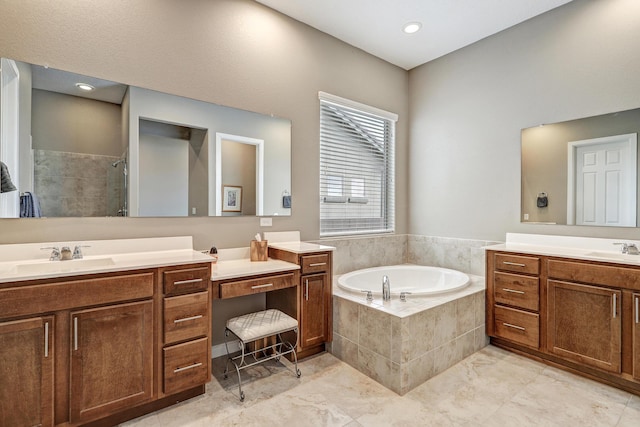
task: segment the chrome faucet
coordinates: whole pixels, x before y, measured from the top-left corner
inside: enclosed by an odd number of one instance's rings
[[[383,275],[382,289],[383,301],[388,301],[391,299],[390,282],[390,281],[387,275]]]
[[[72,259],[83,259],[82,247],[83,248],[91,247],[88,245],[76,245],[73,252]]]
[[[51,250],[49,261],[60,261],[61,259],[60,249],[57,247],[44,247],[40,249],[43,250]]]
[[[636,244],[632,243],[614,243],[614,245],[621,245],[622,247],[622,253],[625,254],[636,255],[640,255],[640,251]]]

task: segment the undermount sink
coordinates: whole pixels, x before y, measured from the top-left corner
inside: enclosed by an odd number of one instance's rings
[[[640,262],[640,255],[624,254],[619,252],[593,251],[595,252],[590,252],[584,255],[591,256],[601,258],[607,258],[611,259],[624,260],[635,261]]]
[[[36,274],[45,273],[68,272],[78,271],[107,266],[115,265],[114,259],[107,257],[105,258],[79,259],[64,261],[45,261],[32,263],[20,264],[16,265],[16,270],[18,274],[27,274],[31,273]]]

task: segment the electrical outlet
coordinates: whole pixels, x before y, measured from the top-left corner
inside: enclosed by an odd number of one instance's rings
[[[260,226],[263,227],[271,227],[272,225],[272,218],[270,217],[261,217],[260,220]]]
[[[196,215],[196,207],[192,207],[192,215]]]
[[[527,213],[524,214],[524,219],[525,221],[529,220],[529,214]]]

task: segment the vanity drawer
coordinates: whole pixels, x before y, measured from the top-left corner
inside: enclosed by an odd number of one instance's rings
[[[209,286],[211,278],[210,270],[208,266],[204,266],[202,267],[180,269],[176,269],[164,272],[163,278],[164,282],[164,294],[180,294],[207,290]]]
[[[539,279],[535,277],[506,273],[494,272],[494,298],[497,303],[504,304],[534,311],[539,311]]]
[[[289,274],[276,275],[260,278],[222,283],[219,286],[220,298],[229,298],[259,293],[296,286],[293,273],[287,273]]]
[[[210,379],[209,352],[209,341],[206,337],[196,340],[171,346],[163,349],[164,355],[164,390],[165,394],[171,394],[183,390],[207,383]]]
[[[164,343],[167,344],[208,335],[210,325],[209,292],[205,292],[165,298],[164,301]]]
[[[329,254],[318,254],[316,255],[307,255],[301,256],[301,274],[308,274],[312,273],[325,272],[329,267]]]
[[[537,275],[540,270],[540,259],[537,257],[529,257],[525,256],[496,253],[495,256],[495,268],[498,270],[522,273]]]
[[[51,283],[45,283],[12,287],[0,289],[0,317],[22,316],[34,313],[51,312],[73,308],[112,303],[147,298],[152,298],[154,291],[155,273],[146,271],[134,274],[112,275],[104,277],[97,277],[80,280],[62,281]]]
[[[539,348],[539,315],[514,309],[498,306],[494,306],[494,330],[496,336],[518,343],[535,348]]]
[[[616,266],[599,264],[594,264],[550,259],[548,262],[548,274],[549,278],[566,280],[570,281],[609,286],[636,290],[640,290],[640,269],[627,268],[617,265]]]

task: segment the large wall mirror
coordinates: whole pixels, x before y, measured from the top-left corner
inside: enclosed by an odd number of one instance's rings
[[[3,174],[10,176],[16,190],[0,189],[0,217],[92,217],[112,216],[175,217],[198,216],[287,216],[291,214],[291,124],[289,120],[237,109],[3,58],[1,71],[0,112],[0,158],[3,164]],[[33,208],[33,195],[39,203],[40,210]]]
[[[522,160],[522,180],[521,221],[526,223],[634,227],[638,226],[639,202],[637,134],[640,130],[640,108],[524,129],[521,134]]]

